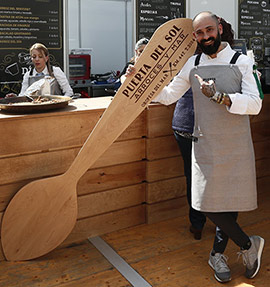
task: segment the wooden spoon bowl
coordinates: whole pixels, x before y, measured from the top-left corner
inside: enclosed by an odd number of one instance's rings
[[[15,195],[5,211],[3,222],[8,222],[8,224],[3,224],[1,232],[3,234],[1,239],[5,254],[7,260],[17,260],[22,258],[26,260],[38,257],[49,252],[61,243],[68,235],[72,230],[76,222],[77,216],[77,203],[76,186],[76,182],[70,180],[64,175],[42,179],[31,182],[25,186]]]

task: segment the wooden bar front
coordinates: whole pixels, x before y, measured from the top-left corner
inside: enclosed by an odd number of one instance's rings
[[[174,106],[165,106],[154,104],[144,111],[111,146],[85,174],[80,180],[77,187],[78,199],[78,220],[72,232],[60,247],[83,240],[87,238],[145,223],[151,223],[187,214],[186,189],[183,164],[177,144],[172,133],[171,122]],[[58,111],[26,115],[18,115],[0,114],[0,130],[1,134],[0,153],[0,216],[2,216],[9,201],[22,186],[34,180],[63,173],[67,170],[85,141],[111,100],[110,96],[105,98],[79,99],[72,102],[68,108]],[[256,158],[258,185],[259,192],[266,189],[270,181],[270,173],[268,167],[270,156],[268,147],[270,140],[269,121],[270,116],[268,110],[270,106],[269,96],[265,96],[263,108],[259,116],[251,117],[251,121]],[[0,261],[5,258],[0,250]]]

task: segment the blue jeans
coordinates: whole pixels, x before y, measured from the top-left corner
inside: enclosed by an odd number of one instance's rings
[[[192,208],[191,203],[191,156],[192,144],[192,140],[181,136],[174,132],[175,137],[181,152],[184,163],[184,172],[186,179],[187,199],[189,206],[189,218],[192,225],[195,229],[199,229],[199,230],[203,229],[204,225],[206,221],[206,216],[202,213]]]

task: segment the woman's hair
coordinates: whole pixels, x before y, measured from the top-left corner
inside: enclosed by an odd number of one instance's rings
[[[49,73],[49,75],[53,77],[53,73],[52,68],[50,64],[49,52],[46,46],[40,43],[36,43],[32,45],[30,49],[30,55],[31,55],[33,50],[37,50],[46,56],[48,56],[48,61],[46,63],[47,68]]]
[[[223,18],[219,17],[218,16],[219,23],[222,25],[223,29],[223,33],[221,35],[221,40],[224,41],[228,42],[231,46],[233,44],[234,40],[234,32],[230,23],[226,22]]]
[[[145,38],[141,38],[140,41],[139,39],[135,45],[135,51],[141,47],[141,46],[146,45],[148,44],[149,40],[150,39]]]
[[[148,44],[149,40],[148,38],[142,38],[136,42],[135,46],[134,51],[138,50],[141,46],[146,45]],[[134,64],[135,60],[135,55],[133,55],[129,62],[130,63]]]

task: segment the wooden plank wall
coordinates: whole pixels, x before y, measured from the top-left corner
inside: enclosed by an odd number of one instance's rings
[[[92,237],[116,230],[145,223],[146,219],[145,204],[145,173],[146,168],[145,155],[145,138],[146,132],[145,113],[142,113],[85,174],[79,181],[77,189],[78,197],[78,220],[71,234],[60,247]],[[0,183],[0,216],[1,218],[8,203],[17,191],[28,182],[44,177],[53,176],[65,172],[73,161],[85,140],[103,113],[104,109],[70,113],[55,113],[17,118],[9,118],[1,119],[0,132],[2,136],[0,146],[0,168],[1,172]],[[5,258],[0,251],[0,260]]]
[[[257,184],[258,192],[261,192],[269,190],[270,180],[270,148],[269,150],[270,142],[270,94],[268,94],[264,97],[262,109],[259,115],[250,117],[252,134],[254,146],[256,161]]]
[[[147,188],[146,199],[147,204],[146,208],[147,216],[147,222],[152,223],[186,214],[188,211],[186,199],[186,187],[183,166],[183,161],[171,128],[171,123],[175,105],[167,106],[154,105],[147,111],[147,120],[146,157],[147,158],[146,173]],[[270,124],[270,95],[265,95],[263,103],[263,107],[259,115],[250,117],[252,134],[253,138],[256,160],[257,182],[258,192],[262,192],[267,190],[270,183]]]
[[[188,210],[186,198],[186,186],[183,168],[183,162],[171,128],[171,121],[175,105],[167,106],[153,104],[139,116],[117,140],[84,175],[78,183],[78,219],[74,229],[60,247],[84,240],[88,237],[92,237],[120,229],[145,223],[151,223],[187,214]],[[9,201],[20,188],[29,182],[44,177],[53,176],[65,172],[72,162],[89,134],[105,109],[93,109],[70,113],[49,113],[33,116],[1,119],[0,132],[1,136],[0,147],[0,220]],[[259,192],[267,190],[270,183],[270,152],[268,148],[270,143],[270,112],[270,95],[265,95],[263,108],[259,116],[251,116],[251,122],[256,158],[258,185]],[[0,248],[0,260],[5,259]]]
[[[187,214],[186,187],[184,172],[183,161],[178,147],[172,131],[171,124],[174,109],[175,105],[166,106],[158,105],[153,105],[147,112],[147,118],[146,116],[147,126],[146,151],[146,157],[147,161],[146,166],[146,179],[147,183],[146,200],[147,206],[146,204],[147,223],[152,223]]]

